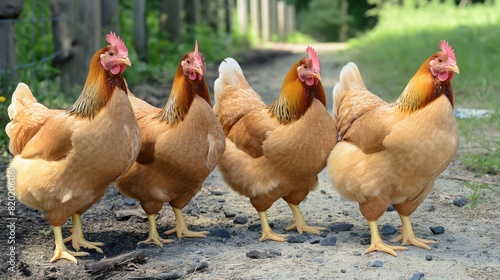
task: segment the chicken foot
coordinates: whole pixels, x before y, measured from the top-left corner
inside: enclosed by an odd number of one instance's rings
[[[319,232],[326,229],[323,227],[314,227],[307,225],[305,221],[298,205],[293,205],[295,204],[288,203],[289,206],[292,211],[294,224],[293,224],[285,229],[288,231],[296,227],[299,234],[303,234],[303,232],[307,232],[318,235],[321,233]]]
[[[98,246],[103,246],[105,243],[97,242],[91,242],[84,239],[81,219],[81,215],[74,213],[72,216],[73,225],[71,229],[72,234],[68,237],[63,240],[65,244],[66,243],[72,240],[72,247],[77,251],[79,251],[81,247],[89,249],[93,249],[100,253],[104,253]]]
[[[175,223],[175,227],[172,229],[165,232],[166,235],[172,234],[172,233],[176,232],[178,239],[185,237],[200,238],[210,233],[207,231],[197,232],[188,230],[184,216],[181,209],[173,207],[172,208],[173,210],[176,218]]]
[[[52,229],[54,233],[55,239],[55,246],[54,255],[51,259],[50,262],[54,262],[59,259],[63,258],[69,260],[74,263],[77,264],[77,259],[74,257],[87,256],[90,254],[86,252],[75,252],[67,250],[67,249],[64,244],[64,241],[62,237],[62,230],[61,226],[52,226]]]
[[[281,242],[284,242],[287,236],[284,234],[278,234],[274,233],[269,225],[268,219],[266,211],[261,211],[263,212],[258,212],[260,218],[262,230],[262,235],[259,241],[263,241],[268,239]]]
[[[401,235],[400,235],[391,241],[393,242],[397,242],[402,241],[402,245],[412,245],[423,248],[424,249],[431,250],[431,248],[426,244],[434,244],[437,242],[436,241],[417,238],[414,233],[412,226],[411,221],[409,216],[405,216],[400,214],[400,218],[402,222],[402,229],[403,231]]]
[[[173,239],[164,239],[160,237],[159,236],[156,225],[156,214],[150,214],[152,215],[148,215],[148,219],[149,235],[147,239],[138,243],[143,244],[154,244],[160,247],[163,247],[163,244],[168,244],[173,243]]]
[[[371,237],[371,243],[370,247],[366,250],[366,254],[370,253],[374,251],[382,251],[390,254],[394,256],[397,256],[395,250],[408,250],[406,247],[402,246],[391,246],[384,243],[381,238],[379,234],[378,226],[378,222],[376,220],[374,221],[368,221],[370,229]]]

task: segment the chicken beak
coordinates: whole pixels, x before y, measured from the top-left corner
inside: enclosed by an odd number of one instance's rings
[[[201,66],[200,65],[196,65],[193,67],[193,71],[197,73],[198,74],[202,75],[204,74]]]
[[[458,74],[460,74],[460,71],[458,65],[450,65],[445,68],[449,71],[452,71]]]
[[[311,73],[311,76],[321,81],[321,74],[317,71],[315,71]]]
[[[118,62],[121,64],[125,64],[129,66],[131,66],[131,62],[129,58],[127,57],[123,57],[119,59],[118,58]]]

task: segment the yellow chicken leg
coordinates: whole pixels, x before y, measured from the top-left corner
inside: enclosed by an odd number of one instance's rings
[[[188,230],[182,211],[182,209],[177,209],[179,208],[172,207],[173,210],[176,218],[175,223],[175,227],[172,229],[165,232],[166,235],[176,232],[178,239],[180,239],[184,237],[190,237],[197,238],[206,237],[204,236],[210,233],[208,231],[196,232]]]
[[[75,213],[72,215],[72,219],[73,225],[71,230],[72,234],[68,237],[63,240],[65,244],[66,243],[72,240],[72,247],[77,251],[79,251],[81,247],[89,249],[93,249],[100,253],[104,253],[98,246],[103,246],[105,243],[97,242],[91,242],[84,239],[81,219],[81,215]]]
[[[397,256],[395,250],[407,250],[407,248],[403,246],[391,246],[384,243],[381,238],[379,234],[378,225],[377,221],[368,221],[370,229],[371,237],[371,246],[367,249],[365,253],[367,254],[374,251],[382,251],[390,254],[394,256]]]
[[[149,236],[146,240],[138,242],[144,244],[154,244],[160,247],[163,247],[163,244],[168,244],[173,243],[173,240],[169,239],[164,239],[160,238],[157,230],[156,223],[156,214],[151,214],[153,215],[148,215]]]
[[[59,259],[63,258],[69,260],[74,263],[77,264],[77,260],[76,260],[75,256],[86,256],[90,254],[86,252],[76,252],[68,251],[64,244],[64,242],[62,236],[62,231],[61,226],[52,226],[53,232],[54,232],[55,242],[55,246],[54,255],[51,259],[50,262],[54,262]]]
[[[303,234],[303,232],[307,232],[318,235],[321,233],[319,232],[326,229],[322,227],[314,227],[307,225],[305,221],[298,205],[293,205],[295,204],[288,203],[288,204],[292,211],[294,224],[293,224],[285,229],[288,231],[296,227],[299,234]]]
[[[431,249],[427,244],[434,244],[437,242],[432,240],[420,239],[415,236],[412,226],[411,221],[409,216],[404,216],[400,214],[400,218],[402,222],[402,234],[391,241],[393,242],[397,242],[402,241],[402,245],[412,245],[423,248],[428,250],[432,250]]]
[[[260,218],[262,230],[262,235],[259,241],[263,241],[268,239],[281,242],[284,242],[286,238],[286,234],[277,234],[273,232],[269,225],[269,224],[267,216],[266,211],[262,211],[264,212],[258,212]]]

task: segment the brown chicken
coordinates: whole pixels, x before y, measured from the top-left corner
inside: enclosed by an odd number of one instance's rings
[[[89,242],[84,239],[80,216],[92,205],[102,197],[109,184],[131,167],[139,152],[140,144],[140,131],[127,96],[127,89],[122,74],[130,63],[125,45],[113,32],[105,36],[109,44],[95,53],[90,63],[89,73],[83,89],[76,103],[69,110],[52,110],[37,102],[26,84],[20,83],[14,93],[8,111],[11,122],[5,127],[10,139],[9,149],[14,156],[9,168],[15,171],[16,196],[24,204],[45,211],[47,219],[51,225],[55,236],[55,252],[51,262],[63,258],[76,262],[75,256],[89,255],[84,252],[72,252],[67,250],[62,239],[61,225],[71,216],[73,220],[72,235],[66,241],[72,240],[73,248],[77,250],[81,247],[94,249],[102,253],[101,243]]]
[[[455,72],[459,73],[453,49],[444,41],[440,43],[441,51],[434,54],[425,60],[408,84],[399,98],[391,105],[368,91],[355,64],[350,62],[342,69],[339,82],[333,90],[334,105],[333,118],[342,139],[334,148],[328,160],[328,172],[335,188],[347,199],[358,202],[362,214],[368,221],[371,234],[371,245],[365,253],[380,250],[396,256],[395,250],[407,250],[405,246],[391,246],[384,243],[379,236],[377,221],[391,203],[397,211],[402,221],[402,234],[392,242],[402,241],[402,245],[413,245],[427,249],[436,241],[416,238],[409,217],[433,189],[435,179],[449,164],[457,151],[459,140],[458,129],[454,114],[454,97],[451,80]]]
[[[327,158],[336,142],[335,136],[337,132],[334,123],[327,110],[325,93],[321,82],[320,63],[316,53],[312,47],[307,48],[308,57],[301,59],[292,66],[285,78],[278,99],[267,107],[259,95],[249,86],[238,63],[233,58],[226,58],[219,67],[219,78],[214,82],[215,102],[214,110],[226,135],[226,150],[219,163],[219,168],[226,182],[237,192],[248,197],[260,216],[262,231],[261,241],[268,239],[284,242],[286,235],[274,233],[270,228],[266,212],[278,198],[283,198],[292,210],[294,223],[285,230],[296,228],[299,233],[308,232],[317,234],[324,229],[307,225],[298,206],[318,184],[317,174],[325,168]]]
[[[206,178],[216,166],[225,148],[224,134],[211,107],[209,90],[204,78],[206,67],[203,55],[199,52],[197,43],[194,51],[187,54],[183,57],[177,69],[168,101],[163,109],[154,107],[130,94],[129,97],[140,126],[142,137],[142,143],[140,153],[132,168],[117,181],[117,186],[123,194],[139,200],[148,217],[149,227],[149,237],[140,243],[153,243],[161,247],[163,243],[171,243],[173,240],[160,238],[157,231],[155,218],[165,202],[169,202],[176,217],[175,228],[166,232],[167,235],[176,232],[178,238],[187,237],[202,237],[209,232],[195,232],[188,230],[182,211],[196,193],[200,191]]]

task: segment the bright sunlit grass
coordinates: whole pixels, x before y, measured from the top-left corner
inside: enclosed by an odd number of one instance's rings
[[[451,4],[431,4],[422,8],[409,10],[399,7],[386,7],[381,14],[379,23],[375,29],[355,39],[350,41],[349,59],[357,63],[362,75],[370,90],[378,94],[388,101],[393,101],[401,93],[405,86],[424,60],[435,52],[439,50],[439,41],[443,39],[447,40],[455,50],[458,65],[461,71],[460,75],[455,75],[453,82],[457,107],[500,109],[500,4],[497,0],[495,4],[481,4],[471,5],[461,8]]]

